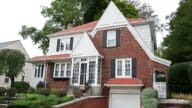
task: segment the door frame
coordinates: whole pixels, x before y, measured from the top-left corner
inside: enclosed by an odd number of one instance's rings
[[[88,67],[88,63],[86,62],[82,62],[80,68],[79,82],[80,87],[81,86],[84,86],[86,82],[87,80]],[[81,84],[81,79],[82,69],[82,65],[86,65],[86,70],[85,68],[86,72],[85,71],[83,78],[84,76],[83,80],[84,78],[84,83],[83,81],[84,84]]]

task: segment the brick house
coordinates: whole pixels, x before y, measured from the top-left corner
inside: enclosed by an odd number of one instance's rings
[[[166,73],[171,63],[170,61],[160,58],[154,55],[156,47],[155,29],[153,20],[147,20],[139,18],[135,19],[131,18],[126,19],[113,2],[111,1],[110,3],[99,20],[60,31],[49,35],[50,39],[50,43],[48,55],[44,56],[39,56],[31,58],[30,61],[33,65],[34,69],[33,70],[34,76],[31,80],[31,85],[35,87],[39,81],[43,81],[47,84],[49,88],[65,88],[69,91],[76,86],[83,88],[87,85],[91,86],[89,90],[91,95],[102,95],[109,96],[109,108],[124,108],[124,106],[132,106],[132,108],[140,108],[140,92],[143,87],[154,87],[158,92],[158,96],[161,98],[167,98],[166,81]]]

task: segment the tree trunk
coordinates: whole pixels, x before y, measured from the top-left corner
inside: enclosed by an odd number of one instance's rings
[[[14,77],[10,77],[11,81],[11,89],[14,85]]]

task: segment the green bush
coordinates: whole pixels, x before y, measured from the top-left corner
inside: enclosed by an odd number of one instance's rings
[[[30,87],[29,83],[22,81],[17,81],[15,82],[14,83],[14,88],[16,88],[18,93],[22,93],[27,92],[28,88]]]
[[[56,95],[51,95],[47,96],[47,97],[42,95],[36,94],[30,94],[26,97],[28,98],[24,98],[12,101],[9,105],[8,108],[50,108],[54,105],[66,102],[74,99],[72,98],[74,97],[67,96],[58,98]]]
[[[36,87],[37,89],[40,88],[45,88],[45,83],[41,81],[39,81]],[[48,84],[46,84],[46,87],[48,87]]]
[[[7,90],[7,96],[10,97],[14,97],[16,95],[17,91],[17,89],[15,88],[11,88]]]
[[[152,88],[147,88],[143,89],[142,93],[142,97],[145,98],[157,98],[157,94],[158,95],[156,90]]]
[[[0,87],[0,96],[4,96],[6,92],[6,88],[4,87]]]
[[[151,88],[147,88],[143,89],[143,90],[141,94],[142,96],[142,100],[144,108],[157,108],[158,107],[157,92],[155,89]]]
[[[67,95],[67,93],[65,89],[58,89],[60,90],[56,90],[56,94],[58,97],[62,97]]]
[[[180,93],[180,92],[185,93],[192,93],[192,84],[190,82],[189,71],[188,73],[189,69],[189,66],[192,62],[184,62],[182,63],[178,63],[171,66],[169,71],[168,74],[168,83],[170,84],[168,84],[171,91],[173,92]]]
[[[36,90],[37,93],[42,95],[49,96],[51,93],[50,89],[46,88],[40,88]]]
[[[27,91],[27,93],[35,93],[35,89],[31,87],[29,87]]]
[[[191,62],[188,68],[188,76],[191,84],[192,86],[192,64]]]

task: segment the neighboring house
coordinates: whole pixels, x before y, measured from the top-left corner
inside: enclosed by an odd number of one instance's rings
[[[0,50],[5,49],[12,49],[21,51],[25,56],[26,60],[28,60],[30,58],[28,54],[22,44],[19,40],[15,40],[15,41],[4,42],[0,43]],[[17,77],[16,79],[15,77],[15,81],[24,81],[29,82],[31,74],[32,66],[30,63],[25,63],[25,66],[23,68],[23,72],[20,73]],[[4,75],[1,75],[0,78],[0,84],[1,88],[2,86],[8,88],[6,87],[10,87],[11,82],[9,78]]]
[[[50,39],[50,43],[48,55],[35,57],[30,60],[33,64],[33,79],[30,83],[35,86],[39,81],[43,81],[47,84],[49,88],[65,88],[69,90],[76,86],[83,88],[88,84],[90,87],[91,95],[102,95],[109,96],[109,108],[124,108],[128,106],[132,108],[140,108],[140,92],[143,87],[153,87],[157,89],[160,98],[166,98],[167,93],[166,84],[166,73],[171,63],[170,61],[160,58],[154,55],[154,51],[156,47],[155,29],[153,20],[145,20],[140,18],[136,19],[131,18],[127,20],[111,0],[99,21],[95,21],[85,24],[60,31],[49,35]]]

